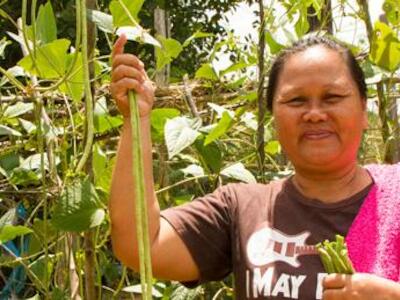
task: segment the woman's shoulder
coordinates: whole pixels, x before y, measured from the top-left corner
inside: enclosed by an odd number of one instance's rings
[[[220,192],[223,192],[231,198],[241,202],[254,201],[259,200],[264,202],[267,197],[274,197],[284,188],[287,178],[283,178],[270,181],[266,183],[257,182],[247,183],[242,182],[238,183],[230,183],[225,185],[220,188]]]
[[[235,191],[239,190],[242,191],[253,191],[257,192],[266,190],[270,189],[274,189],[281,188],[284,184],[288,178],[279,178],[281,179],[276,179],[269,181],[265,183],[259,182],[241,182],[229,183],[222,186],[220,188]]]

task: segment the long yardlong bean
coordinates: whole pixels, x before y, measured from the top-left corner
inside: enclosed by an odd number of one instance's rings
[[[135,191],[135,211],[136,223],[137,239],[140,262],[140,278],[142,290],[142,298],[146,300],[152,300],[152,275],[150,249],[149,236],[147,209],[147,205],[145,195],[144,169],[140,134],[140,120],[138,106],[136,96],[134,92],[130,90],[129,94],[130,116],[132,132],[133,175]]]

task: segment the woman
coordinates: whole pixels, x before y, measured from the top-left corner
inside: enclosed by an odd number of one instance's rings
[[[125,264],[137,270],[139,266],[135,235],[134,199],[132,186],[129,112],[127,98],[128,89],[134,89],[138,95],[141,120],[147,199],[149,210],[151,249],[154,276],[161,278],[180,281],[189,286],[210,280],[219,280],[231,272],[235,274],[235,290],[237,299],[400,299],[399,269],[400,263],[399,255],[392,255],[399,244],[399,232],[388,232],[388,237],[379,239],[380,243],[375,243],[381,227],[393,228],[379,223],[391,219],[383,217],[372,223],[369,212],[378,205],[379,196],[394,199],[394,207],[399,208],[399,200],[381,187],[381,176],[390,167],[377,167],[363,168],[357,164],[357,154],[363,131],[367,127],[366,88],[362,71],[349,50],[327,38],[312,38],[301,41],[281,53],[274,63],[270,73],[267,102],[274,116],[278,137],[283,149],[295,168],[295,176],[267,184],[229,184],[218,189],[213,193],[180,207],[160,212],[154,190],[152,171],[150,127],[150,113],[154,98],[154,89],[147,76],[142,62],[136,57],[123,51],[126,38],[122,36],[114,45],[111,91],[124,118],[124,123],[112,182],[110,208],[112,223],[112,237],[115,254]],[[336,234],[347,235],[350,256],[358,271],[365,272],[354,275],[326,275],[315,248],[316,244],[326,239],[333,239]],[[366,252],[363,234],[373,240],[371,249]],[[378,258],[381,253],[390,255],[390,261]],[[391,169],[392,174],[400,173]]]

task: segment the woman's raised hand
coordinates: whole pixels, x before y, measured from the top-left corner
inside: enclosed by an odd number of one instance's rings
[[[110,90],[113,98],[114,98],[120,112],[125,118],[129,118],[130,114],[128,96],[128,91],[131,90],[136,91],[139,108],[139,113],[140,117],[148,117],[150,114],[154,100],[154,92],[155,88],[153,82],[150,81],[144,68],[144,64],[135,55],[124,53],[124,47],[127,41],[126,35],[121,35],[115,43],[113,48],[112,59],[112,66]]]

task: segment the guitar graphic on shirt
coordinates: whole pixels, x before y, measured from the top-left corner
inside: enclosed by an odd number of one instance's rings
[[[315,245],[306,245],[305,242],[311,232],[304,232],[293,236],[289,236],[275,229],[267,227],[252,234],[247,243],[247,255],[250,262],[255,266],[261,266],[280,261],[288,264],[296,268],[300,266],[300,262],[298,260],[298,256],[303,255],[314,255],[318,254]]]

